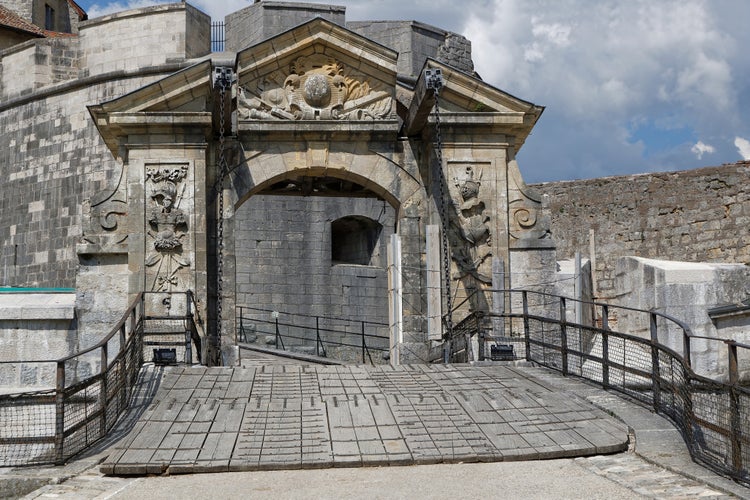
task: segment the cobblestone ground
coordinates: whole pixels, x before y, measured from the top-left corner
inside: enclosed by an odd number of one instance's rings
[[[631,453],[614,455],[586,457],[574,459],[575,463],[594,473],[617,483],[646,498],[671,499],[688,499],[697,498],[712,499],[737,498],[732,495],[728,495],[699,482],[650,463]]]

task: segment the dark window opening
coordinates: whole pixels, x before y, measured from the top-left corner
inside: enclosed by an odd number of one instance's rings
[[[377,250],[379,238],[383,228],[381,224],[376,221],[363,216],[347,216],[331,222],[331,236],[332,264],[378,265],[379,256]]]
[[[55,12],[53,8],[48,5],[45,5],[45,30],[55,31]]]

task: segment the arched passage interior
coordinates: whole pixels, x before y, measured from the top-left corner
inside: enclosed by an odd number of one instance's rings
[[[386,249],[387,242],[396,229],[396,209],[376,193],[350,180],[321,176],[294,176],[290,174],[275,179],[243,202],[234,212],[234,227],[236,268],[235,285],[240,341],[275,347],[278,341],[275,334],[277,318],[283,347],[318,354],[322,347],[315,342],[320,335],[326,356],[359,361],[361,354],[361,334],[364,329],[373,360],[382,362],[388,346],[388,289]]]

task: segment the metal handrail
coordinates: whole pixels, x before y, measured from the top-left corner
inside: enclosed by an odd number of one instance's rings
[[[740,380],[738,349],[747,349],[750,360],[750,346],[733,340],[693,335],[688,325],[667,314],[624,306],[587,302],[602,308],[602,326],[567,320],[567,305],[572,299],[548,293],[520,290],[506,290],[514,299],[520,294],[521,309],[502,313],[472,312],[463,320],[467,328],[477,325],[463,335],[482,335],[479,318],[498,318],[522,329],[517,336],[525,345],[525,359],[569,375],[581,377],[601,384],[603,388],[617,390],[652,408],[672,421],[681,432],[693,459],[742,483],[750,484],[750,386]],[[728,381],[716,380],[696,372],[691,363],[691,344],[693,338],[720,341],[727,346]],[[608,322],[609,312],[624,310],[648,315],[648,332],[645,337],[611,330]],[[659,341],[660,317],[683,331],[683,353],[679,352]],[[558,301],[557,317],[539,311],[529,312],[529,296],[553,300],[549,302],[538,301],[547,307]],[[463,356],[459,351],[450,355]],[[584,337],[589,345],[583,346]]]
[[[380,349],[368,344],[368,339],[389,342],[390,337],[366,332],[365,325],[373,325],[387,328],[387,323],[319,315],[308,315],[297,313],[290,313],[270,310],[248,306],[237,306],[238,316],[238,333],[244,333],[244,320],[250,320],[254,323],[272,326],[274,331],[255,331],[262,334],[274,335],[276,347],[285,350],[289,350],[283,343],[284,338],[303,341],[315,342],[316,355],[323,355],[327,353],[326,347],[348,347],[357,349],[360,353],[361,363],[373,362],[371,350],[387,352],[390,346]],[[255,311],[267,313],[276,313],[294,317],[306,318],[311,324],[307,325],[286,321],[280,321],[276,316],[272,320],[249,317],[244,315],[245,310]],[[346,330],[320,326],[320,319],[357,325],[359,329],[358,333]],[[321,332],[324,333],[355,337],[360,340],[356,343],[333,340],[329,338],[321,337]],[[314,339],[310,336],[302,336],[289,333],[292,328],[315,332]],[[282,336],[279,327],[286,327],[288,332]]]
[[[77,353],[53,360],[15,362],[25,364],[46,363],[55,365],[55,388],[0,395],[0,421],[13,423],[0,431],[0,466],[60,464],[89,447],[107,434],[127,408],[143,362],[143,340],[146,311],[145,294],[151,292],[144,292],[137,295],[122,317],[105,337],[94,345]],[[193,322],[192,313],[184,317],[174,316],[169,319]],[[97,362],[99,367],[98,374],[89,374]],[[191,299],[192,292],[173,292],[187,294],[188,304]],[[190,342],[190,336],[186,333],[186,342]]]

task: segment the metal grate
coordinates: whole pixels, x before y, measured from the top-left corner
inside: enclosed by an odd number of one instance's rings
[[[223,52],[225,49],[225,23],[221,22],[211,22],[211,52]]]

